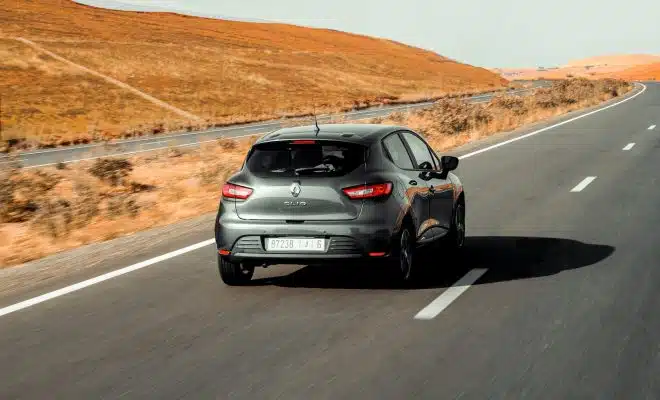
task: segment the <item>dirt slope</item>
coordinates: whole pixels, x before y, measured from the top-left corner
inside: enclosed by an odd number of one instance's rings
[[[437,96],[444,93],[483,91],[506,86],[506,80],[488,70],[454,62],[431,52],[390,41],[335,31],[284,25],[217,20],[166,13],[145,13],[106,10],[82,5],[66,0],[0,0],[0,89],[2,95],[3,140],[28,137],[44,145],[125,136],[131,133],[185,128],[191,121],[116,86],[44,54],[13,38],[23,37],[62,57],[125,83],[175,107],[200,117],[205,125],[247,121],[311,112],[315,103],[317,111],[333,111],[359,104]]]

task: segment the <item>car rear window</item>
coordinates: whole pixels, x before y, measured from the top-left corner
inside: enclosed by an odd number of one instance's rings
[[[266,143],[255,146],[247,159],[246,166],[249,171],[257,176],[264,177],[323,176],[342,176],[351,172],[366,162],[366,147],[358,144],[336,141],[312,141],[297,141],[275,142]]]

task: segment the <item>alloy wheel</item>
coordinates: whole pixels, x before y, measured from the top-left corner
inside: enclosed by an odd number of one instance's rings
[[[400,242],[400,266],[404,279],[408,279],[410,275],[412,267],[412,259],[413,255],[412,242],[409,229],[404,229],[401,235]]]
[[[462,204],[458,204],[456,210],[455,217],[456,239],[456,247],[459,248],[463,247],[465,240],[465,209]]]

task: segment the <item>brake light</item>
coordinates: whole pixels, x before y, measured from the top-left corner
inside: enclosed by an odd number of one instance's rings
[[[386,183],[363,185],[351,187],[343,189],[343,191],[349,198],[354,199],[359,199],[374,198],[386,196],[390,194],[392,190],[392,183],[386,181]]]
[[[252,194],[253,190],[249,188],[229,183],[225,183],[222,190],[222,195],[227,198],[241,199],[243,200],[248,198]]]
[[[316,144],[316,141],[314,140],[295,140],[290,143],[294,144]]]

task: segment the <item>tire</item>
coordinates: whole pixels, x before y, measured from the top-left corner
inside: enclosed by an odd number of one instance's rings
[[[395,271],[398,279],[404,282],[411,282],[416,276],[416,240],[413,228],[411,224],[405,224],[400,232],[396,237],[394,245],[395,250],[393,256],[392,263],[392,267]]]
[[[447,234],[442,240],[443,247],[455,253],[459,253],[464,246],[465,242],[466,233],[465,224],[465,204],[464,200],[460,200],[455,207],[452,215],[452,219],[449,232]]]
[[[222,280],[226,285],[233,286],[241,286],[250,282],[254,273],[254,266],[247,266],[243,264],[231,262],[219,256],[218,257],[218,266],[220,275]]]

